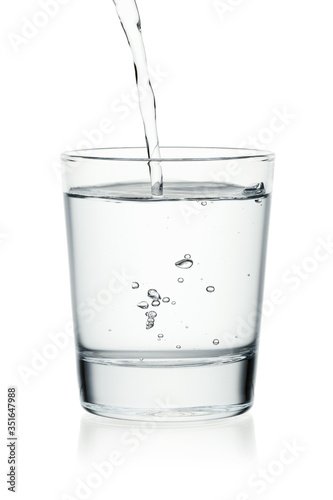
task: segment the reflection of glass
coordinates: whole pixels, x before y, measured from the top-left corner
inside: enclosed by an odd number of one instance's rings
[[[77,326],[77,345],[82,405],[95,414],[124,418],[182,420],[205,419],[236,415],[248,409],[252,404],[257,345],[258,339],[274,156],[270,153],[246,149],[200,148],[161,148],[162,158],[158,160],[163,169],[164,183],[163,197],[152,197],[147,159],[143,148],[77,151],[63,155],[65,200],[71,273],[74,322]]]
[[[113,467],[109,479],[105,480],[105,492],[118,493],[118,489],[123,492],[123,498],[135,498],[135,488],[143,488],[147,491],[159,484],[160,491],[156,493],[156,498],[200,498],[192,494],[202,490],[201,498],[225,499],[235,499],[251,472],[257,468],[256,445],[253,419],[250,414],[245,414],[231,419],[219,420],[202,423],[196,422],[189,423],[131,422],[111,420],[91,415],[84,415],[81,420],[78,448],[78,461],[81,473],[80,477],[86,478],[89,473],[98,469],[92,465],[108,461],[114,452],[119,452],[122,458],[122,463]],[[144,498],[143,494],[137,497]]]

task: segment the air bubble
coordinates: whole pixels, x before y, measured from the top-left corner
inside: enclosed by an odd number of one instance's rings
[[[250,277],[250,274],[247,274],[248,277]]]
[[[255,203],[260,203],[263,201],[261,199],[257,199],[256,198]]]
[[[175,265],[179,268],[184,269],[188,269],[192,267],[193,265],[193,261],[191,259],[187,258],[185,259],[181,259],[181,260],[176,262]]]
[[[144,309],[148,309],[149,306],[147,302],[143,301],[139,303],[136,305],[140,308]]]
[[[153,308],[154,307],[158,307],[160,305],[160,301],[158,300],[153,300],[152,303]]]
[[[214,339],[213,342],[214,345],[219,345],[219,340],[218,339]]]
[[[132,289],[138,289],[139,287],[139,283],[135,282],[133,282],[132,285]]]
[[[147,322],[146,327],[147,330],[152,328],[154,325],[155,324],[148,323]]]
[[[166,303],[170,302],[170,298],[169,297],[165,297],[161,300],[165,303]]]
[[[178,282],[181,283],[185,282],[184,281],[184,279],[182,278],[178,278]]]
[[[152,318],[148,318],[147,320],[147,324],[154,324],[155,320]]]
[[[172,301],[171,304],[174,305],[176,304],[176,301]]]
[[[158,292],[154,289],[150,289],[149,291],[148,289],[148,297],[149,297],[153,299],[159,300],[161,298]]]
[[[215,291],[215,287],[211,286],[208,286],[206,289],[207,292],[212,293]]]
[[[145,313],[149,316],[147,317],[154,318],[158,315],[157,314],[155,311],[151,311],[147,313]]]
[[[158,338],[162,338],[165,336],[162,334],[158,334]]]
[[[187,259],[191,259],[191,255],[189,254],[185,254],[184,258]]]
[[[181,346],[179,345],[176,346],[177,349],[181,349]]]
[[[207,204],[207,202],[203,201],[205,202],[201,202],[202,207],[203,206],[206,206]]]

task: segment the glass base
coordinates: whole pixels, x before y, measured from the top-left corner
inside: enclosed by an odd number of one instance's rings
[[[181,421],[205,420],[231,417],[245,412],[252,406],[256,356],[253,354],[241,360],[227,363],[225,359],[196,366],[160,366],[120,365],[116,363],[99,363],[79,359],[80,385],[82,407],[94,414],[111,418],[132,420]]]

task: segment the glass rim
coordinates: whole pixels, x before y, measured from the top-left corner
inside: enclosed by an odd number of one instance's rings
[[[88,160],[101,161],[154,162],[180,162],[213,161],[248,160],[273,161],[276,155],[270,151],[247,148],[225,147],[193,146],[160,146],[160,150],[178,150],[187,151],[192,150],[211,151],[212,156],[194,156],[182,157],[178,156],[172,157],[150,158],[146,156],[138,157],[134,157],[129,154],[128,156],[112,156],[112,152],[120,151],[129,152],[133,150],[147,152],[146,148],[142,146],[138,147],[131,147],[116,147],[92,148],[68,151],[61,154],[61,160],[66,161]],[[106,156],[97,156],[100,151],[111,151],[110,155]],[[218,154],[212,155],[218,151],[226,151],[225,155]]]

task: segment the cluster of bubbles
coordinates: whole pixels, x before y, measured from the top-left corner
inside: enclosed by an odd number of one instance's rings
[[[161,298],[161,297],[157,290],[153,289],[148,289],[147,295],[151,301],[151,307],[160,307],[161,302],[166,303],[170,303],[170,297],[165,297]],[[147,316],[146,325],[146,329],[150,329],[154,327],[155,321],[156,316],[157,318],[157,312],[153,311],[148,311],[144,314]],[[144,310],[149,309],[149,303],[146,301],[141,301],[136,306]],[[138,289],[140,285],[136,282],[132,282],[132,289]],[[163,338],[163,334],[162,337],[160,335],[159,338]]]
[[[153,310],[148,312],[149,306],[148,301],[140,301],[136,306],[142,309],[146,310],[145,315],[147,317],[146,322],[146,329],[148,330],[154,327],[156,318],[157,316],[157,312]],[[147,291],[147,295],[150,300],[151,306],[155,308],[160,306],[161,302],[166,303],[170,303],[170,297],[162,297],[156,289],[150,289]],[[188,269],[192,267],[194,263],[192,259],[190,254],[185,254],[183,259],[182,259],[174,263],[176,267],[183,270]],[[209,293],[213,293],[215,290],[215,286],[208,286],[205,290]],[[139,289],[140,286],[138,282],[132,282],[132,289]],[[218,345],[220,340],[216,339],[212,341],[214,345]],[[184,278],[179,276],[178,281],[180,283],[184,283]],[[161,332],[158,336],[158,340],[161,340],[164,336]],[[176,305],[176,301],[171,301],[171,305]],[[176,348],[181,349],[181,345],[177,345]]]
[[[149,289],[147,293],[148,296],[151,300],[151,305],[154,307],[158,307],[160,304],[161,297],[157,291],[153,289]],[[148,311],[144,314],[147,316],[146,325],[146,329],[151,329],[154,325],[157,314],[154,310],[149,312]],[[142,301],[137,304],[137,307],[146,310],[150,307],[147,301]],[[139,288],[138,283],[134,282],[133,281],[132,288],[136,289]]]
[[[145,313],[147,317],[146,325],[146,329],[149,329],[153,327],[155,322],[155,317],[156,319],[157,313],[154,311],[148,311]]]

